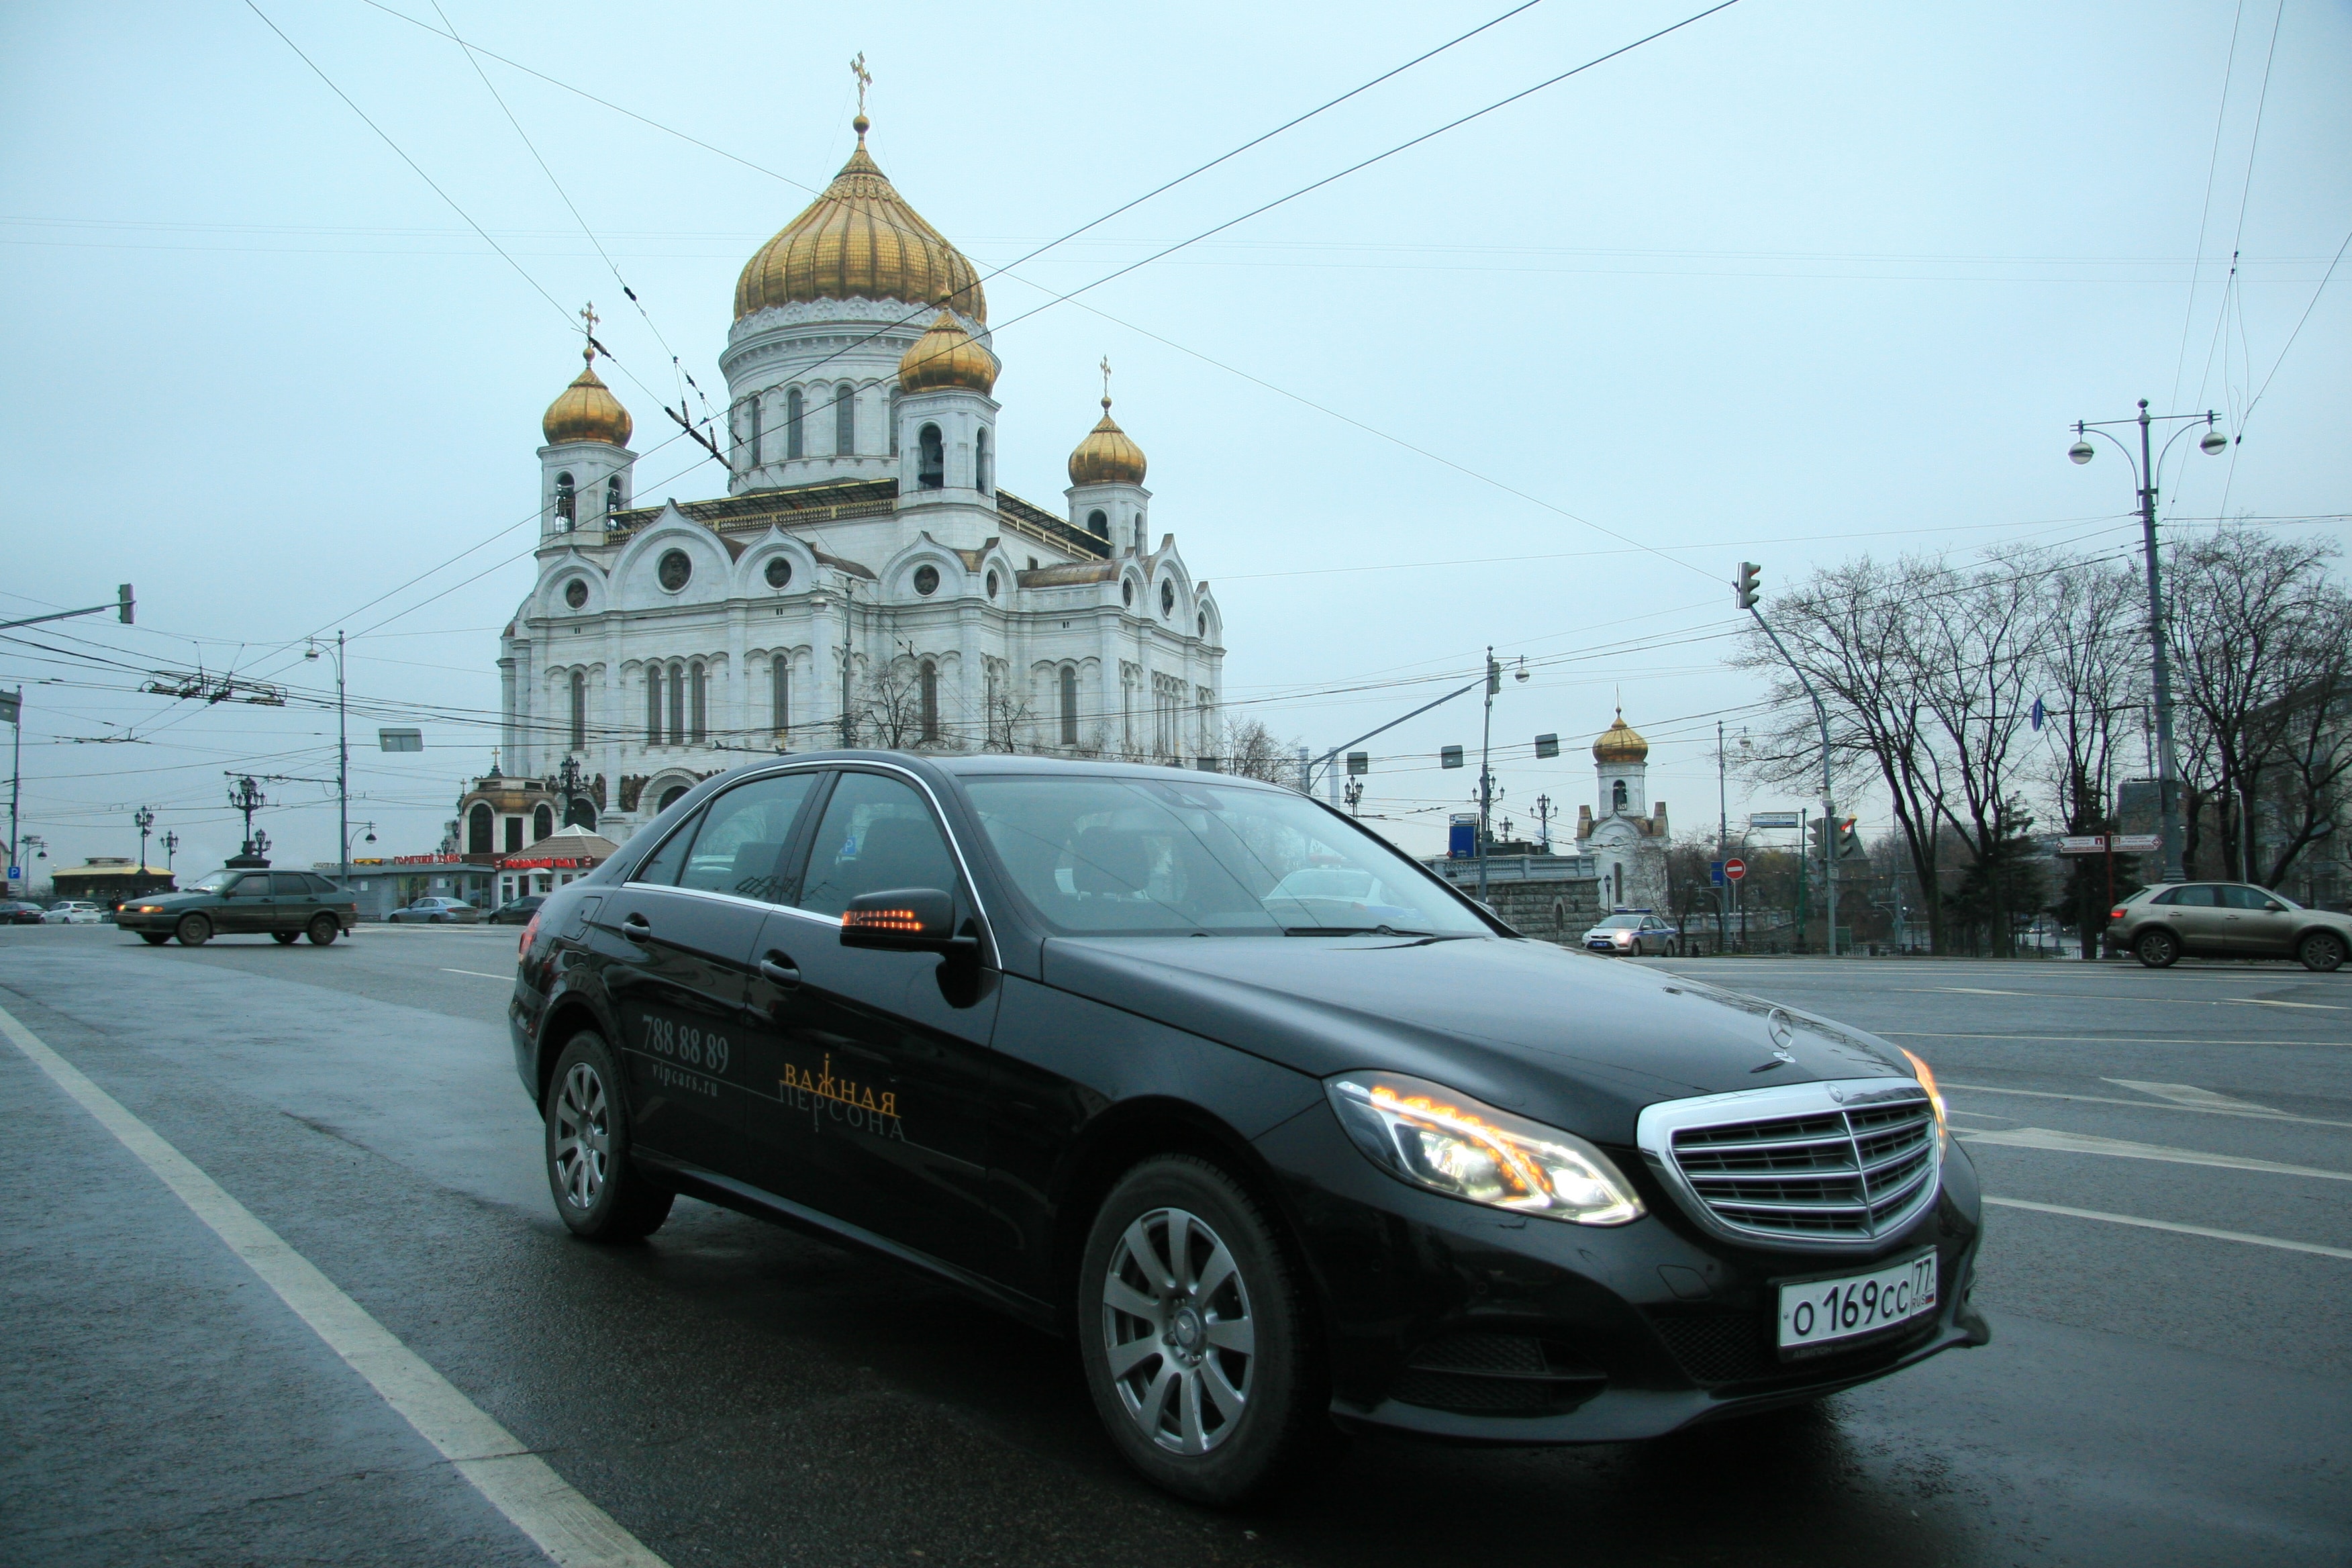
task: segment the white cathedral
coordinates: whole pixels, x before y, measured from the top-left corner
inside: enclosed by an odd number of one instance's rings
[[[1107,366],[1102,416],[1069,456],[1066,510],[1052,511],[1001,489],[987,303],[973,265],[905,202],[866,153],[861,111],[856,149],[826,191],[757,252],[740,272],[722,366],[730,402],[725,498],[637,506],[630,416],[588,364],[544,415],[538,582],[500,637],[504,770],[565,784],[562,819],[619,841],[697,780],[760,754],[853,744],[961,752],[1013,750],[1214,765],[1223,635],[1217,605],[1165,534],[1151,543],[1144,454],[1110,416]]]
[[[1645,738],[1625,722],[1621,708],[1612,726],[1596,739],[1591,750],[1599,789],[1599,811],[1580,805],[1575,832],[1577,854],[1590,858],[1600,881],[1600,900],[1603,909],[1642,909],[1664,911],[1668,906],[1667,855],[1669,834],[1666,803],[1658,800],[1653,812],[1643,812],[1648,747]]]

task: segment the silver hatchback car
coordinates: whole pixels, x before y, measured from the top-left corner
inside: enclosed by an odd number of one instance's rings
[[[2113,908],[2105,940],[2110,952],[2129,952],[2148,967],[2167,967],[2183,956],[2258,959],[2294,959],[2314,972],[2335,972],[2352,952],[2352,916],[2304,908],[2287,897],[2252,884],[2192,882],[2142,889]]]
[[[1653,913],[1622,910],[1604,919],[1583,933],[1582,947],[1591,952],[1621,956],[1657,955],[1680,956],[1680,935],[1675,927]]]
[[[431,897],[417,900],[407,907],[392,910],[385,919],[392,923],[476,923],[481,920],[480,910],[462,900],[445,897]]]

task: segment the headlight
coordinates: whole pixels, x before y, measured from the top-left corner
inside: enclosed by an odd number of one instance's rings
[[[1632,932],[1619,932],[1612,939],[1617,946],[1631,946],[1633,939]]]
[[[1940,1136],[1948,1136],[1946,1104],[1933,1071],[1922,1058],[1906,1048],[1897,1047],[1912,1067],[1919,1082],[1927,1094],[1936,1120]]]
[[[1343,1126],[1366,1156],[1400,1179],[1471,1202],[1582,1225],[1616,1226],[1639,1218],[1645,1212],[1631,1185],[1603,1152],[1577,1136],[1511,1115],[1428,1081],[1386,1073],[1345,1073],[1327,1081],[1327,1091]]]

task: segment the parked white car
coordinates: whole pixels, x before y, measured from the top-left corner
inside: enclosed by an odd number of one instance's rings
[[[476,923],[481,920],[480,912],[474,907],[460,900],[442,896],[418,899],[409,906],[391,911],[385,919],[394,923]]]
[[[84,900],[61,900],[52,904],[42,915],[44,924],[86,924],[107,923],[110,912],[96,902]]]

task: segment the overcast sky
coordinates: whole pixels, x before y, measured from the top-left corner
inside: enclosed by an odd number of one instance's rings
[[[2069,421],[2213,405],[2246,437],[2231,458],[2186,457],[2165,498],[2185,528],[2226,512],[2340,539],[2352,504],[2352,259],[2313,298],[2352,220],[2352,10],[2339,3],[1896,5],[1744,2],[1061,305],[1062,292],[1686,16],[1700,3],[1544,4],[990,284],[1005,488],[1055,510],[1109,355],[1120,421],[1149,454],[1155,519],[1223,604],[1231,708],[1320,752],[1475,677],[1483,647],[1532,664],[1494,710],[1507,815],[1595,798],[1588,746],[1616,702],[1653,742],[1651,788],[1684,829],[1716,816],[1715,721],[1759,724],[1759,682],[1720,665],[1737,625],[1727,580],[1744,554],[1775,584],[1860,552],[2131,544],[2132,483],[2121,462],[2066,463]],[[26,682],[24,821],[60,864],[138,847],[130,813],[151,804],[199,871],[236,849],[222,770],[332,774],[331,664],[301,658],[306,634],[352,633],[350,683],[370,703],[436,704],[423,755],[381,755],[373,715],[354,722],[354,818],[377,826],[376,853],[425,852],[496,741],[496,634],[530,583],[540,414],[578,367],[574,309],[593,298],[637,429],[639,499],[722,494],[725,479],[668,425],[672,351],[714,404],[737,270],[847,157],[854,52],[873,69],[871,152],[908,201],[985,268],[1000,264],[1500,13],[1486,5],[686,7],[434,0],[186,0],[0,10],[0,268],[5,268],[0,426],[13,481],[1,619],[139,592],[136,630],[98,616],[16,637],[115,661],[100,665],[0,643],[0,683]],[[1410,849],[1433,853],[1475,775],[1437,769],[1438,748],[1480,741],[1469,697],[1379,739],[1366,804]],[[332,791],[285,782],[266,818],[281,865],[335,858]],[[296,688],[289,707],[179,703],[134,689],[196,664]],[[440,23],[563,86],[480,59],[562,195]],[[632,309],[565,195],[645,305]],[[1562,737],[1558,763],[1532,761],[1538,731]]]

